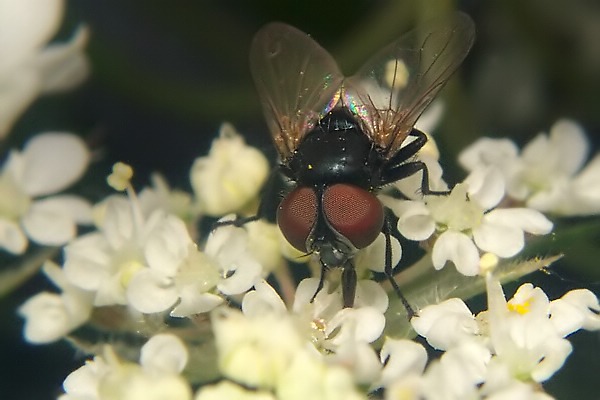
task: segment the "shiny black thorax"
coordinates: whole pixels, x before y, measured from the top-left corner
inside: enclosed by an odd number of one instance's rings
[[[380,172],[383,165],[383,160],[371,141],[363,132],[357,119],[346,108],[337,108],[328,113],[304,138],[297,148],[293,155],[283,168],[284,174],[301,185],[310,186],[324,186],[336,183],[349,183],[370,190],[378,186]]]

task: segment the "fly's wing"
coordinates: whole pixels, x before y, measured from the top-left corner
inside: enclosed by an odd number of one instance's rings
[[[280,23],[272,23],[262,28],[255,36],[250,51],[250,62],[251,70],[275,145],[283,161],[289,158],[305,135],[338,101],[340,87],[343,77],[335,61],[328,52],[306,34],[288,25]]]
[[[346,106],[361,119],[366,132],[378,147],[383,155],[389,159],[398,151],[419,117],[467,55],[473,43],[475,34],[474,22],[465,14],[457,13],[445,19],[428,24],[407,33],[383,49],[373,57],[360,69],[358,73],[345,81],[343,99]]]

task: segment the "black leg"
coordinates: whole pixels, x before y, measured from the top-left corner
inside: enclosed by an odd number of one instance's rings
[[[341,280],[343,300],[344,308],[349,308],[353,307],[354,303],[356,290],[357,280],[357,276],[355,268],[350,259],[343,268]]]
[[[321,272],[319,282],[317,288],[310,301],[312,303],[314,300],[316,296],[323,288],[326,274],[327,270],[327,266],[321,261]]]
[[[411,161],[385,170],[382,174],[382,185],[389,184],[413,175],[422,170],[421,193],[424,195],[448,195],[451,191],[435,191],[430,189],[429,182],[429,176],[428,169],[425,163],[421,161]]]
[[[430,189],[429,182],[429,175],[427,165],[421,161],[407,161],[417,154],[420,149],[427,143],[427,136],[422,132],[414,128],[409,135],[417,138],[399,150],[388,162],[381,175],[381,185],[385,185],[413,175],[420,171],[422,172],[421,191],[423,195],[447,195],[451,191],[435,191]]]
[[[408,135],[417,138],[405,146],[400,148],[396,154],[389,160],[389,164],[393,166],[402,164],[409,159],[417,154],[420,149],[426,144],[428,139],[425,133],[413,128]]]
[[[386,276],[400,300],[406,310],[409,321],[416,315],[416,313],[402,293],[400,289],[393,276],[392,253],[391,240],[391,236],[389,222],[389,218],[386,218],[384,223],[383,230],[386,242],[385,249],[385,261],[384,272]]]

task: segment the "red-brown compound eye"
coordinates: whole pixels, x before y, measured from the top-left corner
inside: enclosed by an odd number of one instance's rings
[[[307,187],[297,187],[286,196],[280,204],[277,211],[277,222],[283,234],[290,244],[300,251],[306,252],[306,241],[312,229],[317,217],[317,199],[315,191],[311,188]]]
[[[331,226],[338,232],[346,238],[357,248],[364,248],[373,242],[381,231],[384,220],[384,214],[382,205],[374,194],[359,187],[347,184],[335,184],[326,189],[323,196],[323,211]]]

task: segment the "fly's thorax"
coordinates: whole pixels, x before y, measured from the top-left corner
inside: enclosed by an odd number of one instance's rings
[[[337,183],[350,183],[365,188],[370,188],[377,179],[378,168],[373,165],[377,155],[373,145],[369,138],[365,135],[355,117],[345,111],[336,111],[329,114],[320,121],[313,130],[307,133],[287,164],[288,169],[295,172],[294,179],[301,184],[309,186]]]

